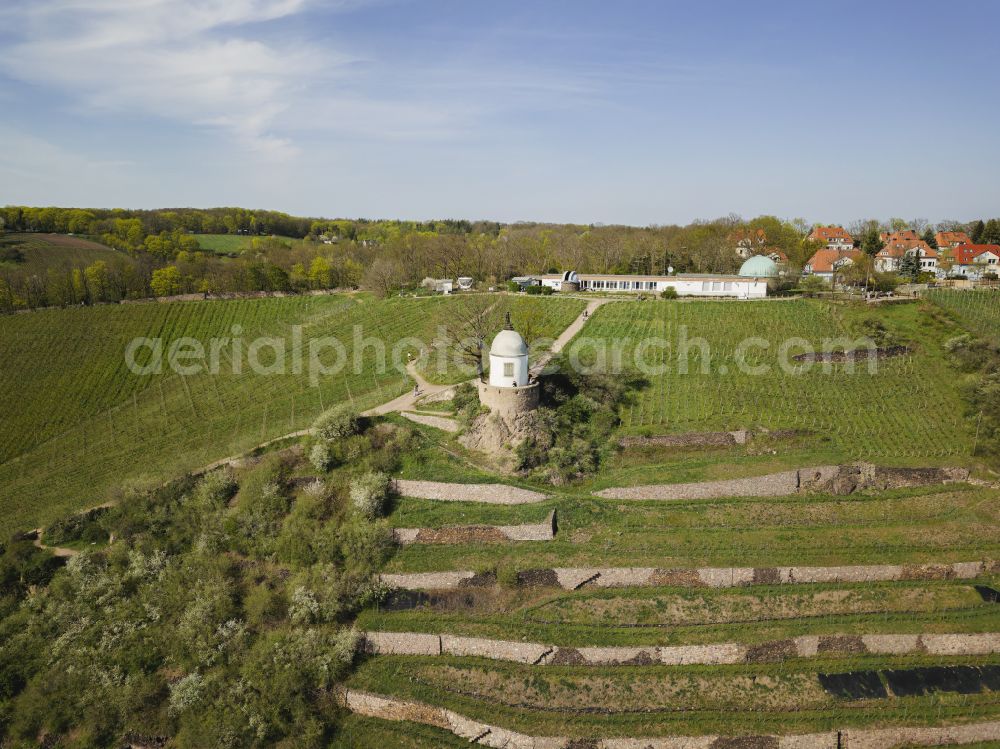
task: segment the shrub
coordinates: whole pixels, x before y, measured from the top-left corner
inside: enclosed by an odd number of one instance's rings
[[[506,289],[510,292],[515,293],[519,292],[522,288],[516,282],[512,281],[508,281],[506,285]]]
[[[371,520],[378,518],[383,514],[389,494],[391,479],[387,474],[380,472],[369,472],[351,481],[350,489],[350,497],[355,508],[365,517]]]
[[[326,440],[343,439],[351,436],[357,433],[359,429],[359,417],[354,410],[346,406],[337,406],[326,411],[317,418],[313,425],[313,429],[319,437]]]
[[[667,286],[660,294],[661,298],[670,300],[679,298],[679,294],[676,288],[672,286]]]
[[[320,472],[326,472],[334,465],[334,456],[329,443],[325,442],[316,442],[313,446],[310,452],[309,457],[310,462],[315,469]]]
[[[540,295],[544,293],[543,290],[544,287],[537,285],[533,285],[526,287],[525,292],[529,295]]]
[[[199,482],[194,495],[197,502],[205,508],[218,509],[222,507],[232,498],[238,487],[235,477],[229,469],[222,469],[205,474]]]
[[[806,296],[815,296],[820,292],[830,289],[825,280],[818,276],[814,275],[810,275],[803,278],[799,284],[799,290]]]

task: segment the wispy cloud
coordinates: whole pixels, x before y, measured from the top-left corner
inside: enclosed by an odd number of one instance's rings
[[[144,113],[186,123],[222,128],[244,146],[264,154],[284,156],[294,149],[289,140],[273,130],[274,119],[287,108],[304,83],[347,63],[347,57],[303,43],[280,46],[264,37],[262,24],[297,14],[306,9],[304,0],[44,0],[13,3],[0,12],[0,23],[15,40],[0,49],[0,69],[18,79],[59,89],[86,107],[98,111]]]

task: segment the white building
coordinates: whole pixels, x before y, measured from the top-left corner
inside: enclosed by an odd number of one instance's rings
[[[509,313],[507,313],[505,326],[493,340],[489,356],[490,367],[489,376],[489,383],[490,387],[511,388],[523,387],[528,384],[529,373],[528,360],[528,347],[522,336],[513,329]]]
[[[671,276],[597,274],[577,273],[573,275],[572,283],[578,283],[581,291],[623,292],[657,294],[670,287],[676,289],[679,296],[729,297],[744,299],[767,297],[768,277],[749,277],[708,274],[680,274]],[[538,276],[540,283],[557,291],[562,290],[567,278],[567,273]]]

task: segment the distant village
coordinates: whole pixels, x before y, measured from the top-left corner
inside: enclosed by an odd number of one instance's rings
[[[870,271],[875,274],[905,274],[913,284],[942,283],[949,286],[968,287],[996,284],[1000,268],[1000,244],[975,244],[965,231],[938,231],[933,237],[936,248],[912,229],[879,233],[881,248],[872,257],[857,247],[853,236],[841,226],[815,226],[806,239],[820,246],[803,266],[800,278],[789,270],[788,258],[782,251],[769,251],[765,234],[761,229],[734,237],[735,252],[745,261],[736,275],[686,273],[674,274],[671,267],[666,275],[646,275],[564,272],[513,277],[508,283],[510,290],[532,293],[577,292],[628,292],[653,295],[719,297],[746,299],[762,298],[780,285],[792,285],[803,278],[812,277],[832,287],[848,273],[855,266],[870,262]],[[445,294],[474,288],[475,280],[471,277],[461,277],[456,280],[424,278],[423,288]]]

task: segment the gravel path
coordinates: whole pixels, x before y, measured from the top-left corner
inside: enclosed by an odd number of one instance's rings
[[[649,500],[683,500],[734,497],[747,497],[780,496],[794,494],[799,490],[799,471],[792,470],[773,474],[745,478],[689,483],[652,485],[631,487],[611,488],[597,492],[598,496],[613,499]],[[807,473],[815,469],[804,469]]]
[[[454,419],[442,416],[430,415],[405,411],[400,414],[405,418],[411,421],[452,433],[458,432],[461,428],[459,423]]]
[[[531,374],[536,377],[554,356],[560,352],[584,327],[592,314],[601,306],[614,300],[605,298],[590,300],[585,309],[563,332],[553,343],[549,350],[543,354],[539,358],[531,368]]]
[[[469,484],[397,479],[395,483],[397,493],[401,496],[446,501],[462,501],[492,504],[513,505],[541,502],[546,499],[546,495],[534,491],[501,484]]]

